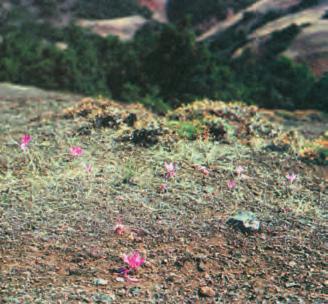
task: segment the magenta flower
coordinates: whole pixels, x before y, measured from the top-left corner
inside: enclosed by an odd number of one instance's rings
[[[288,173],[286,176],[286,178],[290,181],[288,182],[293,183],[297,177],[297,175],[293,173]]]
[[[77,156],[82,156],[84,152],[84,151],[81,147],[77,146],[74,146],[69,149],[71,155],[74,156],[79,157]]]
[[[236,186],[236,181],[234,180],[229,180],[227,183],[228,188],[231,190],[235,188]]]
[[[123,261],[128,264],[130,269],[135,269],[139,267],[144,263],[145,259],[141,257],[140,253],[136,251],[128,255],[123,255]]]
[[[198,165],[197,164],[195,168],[205,176],[208,176],[209,174],[209,170],[204,166]]]
[[[172,162],[170,163],[164,162],[164,166],[166,170],[166,178],[170,178],[175,176],[176,174],[176,167]]]
[[[32,139],[32,137],[28,134],[24,134],[21,138],[21,142],[20,146],[22,150],[26,150],[27,149],[29,144]]]
[[[122,235],[126,232],[126,228],[123,224],[119,223],[117,223],[114,227],[114,232],[118,235]]]
[[[239,177],[242,173],[243,171],[244,173],[244,167],[242,166],[237,166],[236,168],[236,172]]]
[[[160,192],[166,192],[168,189],[168,185],[164,183],[162,184],[161,184],[159,188]]]

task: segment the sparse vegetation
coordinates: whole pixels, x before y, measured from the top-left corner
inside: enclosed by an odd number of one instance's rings
[[[323,204],[328,198],[322,180],[292,152],[275,152],[266,149],[269,143],[279,144],[287,134],[272,124],[266,131],[266,122],[254,107],[248,107],[240,103],[229,104],[200,101],[171,112],[165,117],[159,117],[136,105],[123,106],[103,99],[86,99],[67,108],[71,101],[59,103],[64,110],[58,108],[58,103],[42,98],[37,102],[29,100],[24,108],[14,99],[11,107],[3,107],[8,101],[0,100],[0,106],[6,110],[0,113],[4,128],[0,135],[1,142],[0,175],[0,242],[1,294],[4,303],[27,302],[51,302],[65,299],[68,304],[78,301],[126,302],[132,297],[137,302],[162,300],[169,303],[201,300],[205,293],[221,301],[239,301],[246,298],[286,301],[296,299],[323,301],[322,269],[324,246],[323,235],[326,212]],[[172,123],[172,116],[180,120],[187,133],[163,132],[155,146],[142,147],[131,142],[119,142],[119,137],[151,122],[165,128]],[[217,119],[236,128],[235,139],[229,143],[217,141],[216,137],[188,137],[190,123],[197,117],[218,123]],[[92,123],[96,115],[104,116],[114,112],[121,120],[133,112],[137,117],[136,126],[129,128],[124,122],[115,127],[97,129]],[[228,218],[239,210],[250,210],[257,215],[246,235],[229,227]],[[257,284],[253,279],[261,275],[268,279],[269,289],[254,290]],[[93,126],[91,135],[75,135],[77,129],[87,124]],[[211,283],[207,283],[200,294],[204,272],[211,278]],[[281,279],[287,272],[298,273],[287,281]],[[304,265],[311,266],[311,274],[304,282],[302,274],[309,274]],[[248,283],[252,287],[236,291],[236,287]],[[217,275],[224,272],[231,279],[224,281]],[[246,276],[235,275],[251,267]],[[91,172],[86,169],[85,164],[93,164]],[[289,138],[284,141],[294,146],[294,141]],[[308,293],[309,283],[315,292]],[[268,252],[268,243],[275,253]],[[241,250],[244,258],[240,259]]]
[[[273,13],[260,17],[250,14],[211,41],[197,42],[195,32],[206,18],[213,17],[219,19],[250,4],[254,0],[226,1],[170,1],[169,16],[174,22],[170,24],[150,22],[136,34],[134,40],[124,42],[115,37],[102,38],[74,25],[55,27],[57,15],[68,5],[78,5],[77,16],[88,18],[105,18],[137,13],[147,16],[149,12],[140,7],[137,0],[65,1],[39,0],[23,1],[17,0],[13,9],[0,22],[0,81],[84,94],[91,98],[0,82],[0,302],[4,304],[25,303],[253,303],[324,303],[327,286],[324,269],[326,246],[328,155],[327,113],[303,109],[310,107],[328,111],[328,73],[318,78],[305,66],[280,55],[302,29],[295,24],[265,38],[256,55],[247,49],[238,59],[231,55],[247,42],[249,31],[278,16]],[[302,1],[291,9],[301,9],[318,1]],[[277,112],[267,108],[283,108]]]

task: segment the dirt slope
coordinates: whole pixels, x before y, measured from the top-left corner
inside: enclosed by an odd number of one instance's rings
[[[130,17],[121,18],[106,20],[81,20],[83,19],[77,21],[77,25],[82,27],[91,29],[91,31],[103,37],[105,37],[109,35],[113,35],[118,37],[122,40],[129,40],[133,39],[134,35],[138,29],[140,29],[147,21],[146,19],[140,16],[128,16]]]
[[[279,126],[266,121],[255,107],[248,107],[240,103],[225,104],[220,102],[200,101],[172,112],[165,117],[158,117],[139,105],[122,105],[110,100],[86,98],[76,101],[74,96],[60,97],[25,87],[26,97],[21,94],[24,88],[19,88],[15,101],[15,87],[6,86],[0,92],[1,145],[0,153],[0,295],[2,303],[263,303],[325,303],[326,280],[324,267],[326,258],[327,212],[328,193],[323,179],[315,174],[314,168],[301,161],[290,149],[300,144],[295,133],[281,133]],[[237,210],[246,210],[254,213],[260,222],[260,231],[242,231],[229,225],[228,220]],[[122,267],[127,267],[122,257],[137,249],[146,262],[140,267],[124,277]],[[21,134],[30,133],[32,140],[23,152],[20,145]],[[175,174],[168,176],[164,166],[165,161],[174,163]],[[84,152],[81,156],[70,155],[70,147],[81,146]],[[285,176],[295,172],[297,180],[290,182]],[[243,166],[244,172],[236,173],[236,166]],[[282,146],[287,136],[289,148]],[[228,187],[233,179],[237,185]]]
[[[284,10],[300,2],[300,0],[279,0],[275,1],[267,0],[261,0],[254,3],[254,4],[232,16],[230,16],[228,20],[218,22],[214,25],[209,30],[202,34],[198,37],[198,41],[202,41],[211,38],[211,37],[219,34],[230,27],[238,23],[242,19],[244,14],[248,12],[260,13],[264,13],[270,10],[276,9],[280,9]]]
[[[328,19],[322,18],[328,8],[328,1],[321,1],[317,6],[308,8],[296,13],[283,16],[260,27],[248,35],[249,42],[235,52],[234,57],[237,57],[243,53],[245,49],[249,48],[256,51],[259,47],[273,32],[282,30],[287,27],[293,24],[301,25],[306,25],[288,49],[284,53],[284,55],[299,62],[305,63],[309,65],[318,77],[328,71]],[[198,41],[209,40],[213,39],[225,30],[241,21],[245,12],[264,13],[273,10],[278,10],[287,11],[287,9],[299,3],[299,1],[268,1],[264,0],[257,2],[250,7],[244,10],[224,21],[219,22],[210,29],[198,37]]]

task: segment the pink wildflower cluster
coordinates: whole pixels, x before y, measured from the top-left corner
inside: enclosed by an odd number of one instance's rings
[[[167,191],[168,189],[168,185],[166,183],[162,183],[159,188],[160,192],[162,192],[162,193]]]
[[[228,180],[227,185],[230,190],[233,190],[236,186],[237,185],[236,181],[232,179],[233,180]]]
[[[208,176],[209,174],[209,170],[204,166],[199,165],[195,165],[195,169],[202,173],[204,176]]]
[[[81,147],[77,146],[74,146],[69,149],[71,155],[75,157],[78,157],[83,155],[84,151]]]
[[[171,163],[164,162],[164,167],[166,172],[165,175],[165,183],[162,183],[159,187],[159,191],[162,192],[162,193],[167,191],[168,189],[168,185],[166,181],[171,178],[172,178],[176,176],[176,165],[174,163],[170,162]]]
[[[236,172],[238,176],[242,176],[241,175],[244,171],[244,167],[239,165],[239,166],[236,167]]]
[[[118,235],[122,235],[126,232],[126,228],[125,225],[124,225],[121,223],[117,223],[114,227],[114,232]]]
[[[129,254],[124,254],[122,257],[123,261],[129,266],[122,268],[120,268],[119,273],[124,276],[125,280],[137,282],[137,279],[129,277],[129,273],[139,268],[144,264],[145,260],[137,250]],[[168,180],[176,176],[177,167],[175,163],[169,162],[164,162],[165,173],[165,177],[164,181],[160,186],[160,191],[164,192],[168,190]],[[229,179],[227,182],[227,187],[231,190],[235,189],[238,182],[247,176],[241,174],[245,171],[244,167],[240,165],[236,167],[234,175],[235,175],[235,179]],[[120,236],[132,230],[124,225],[119,221],[114,227],[114,233]],[[21,138],[20,148],[24,151],[27,150],[32,138],[29,134],[24,134]],[[73,146],[69,148],[70,155],[74,157],[79,157],[84,154],[84,150],[79,146]],[[209,169],[204,166],[198,165],[194,165],[194,168],[200,172],[205,176],[208,176],[210,172]],[[299,176],[292,172],[288,172],[285,176],[291,185]],[[84,167],[87,173],[91,173],[93,168],[90,163],[86,163]],[[124,200],[124,196],[118,196],[116,200],[122,201]]]
[[[291,184],[296,180],[297,176],[295,173],[288,173],[286,176],[287,179]]]
[[[237,174],[237,178],[242,178],[245,176],[242,174],[245,170],[245,168],[244,167],[239,165],[239,166],[236,167],[235,171]],[[231,190],[235,189],[237,185],[237,181],[235,179],[231,179],[227,181],[227,187]]]
[[[72,146],[69,150],[71,156],[75,157],[79,157],[83,155],[84,153],[84,149],[79,146]],[[84,166],[85,171],[87,174],[91,174],[93,169],[93,168],[92,164],[88,163],[87,162]]]
[[[138,280],[129,276],[129,272],[135,270],[144,264],[145,260],[146,259],[142,257],[138,251],[135,251],[128,255],[124,254],[122,258],[124,262],[128,265],[128,268],[121,268],[119,271],[119,273],[121,273],[127,281],[134,282],[138,282]]]
[[[127,264],[128,264],[130,270],[133,270],[138,268],[144,263],[145,259],[141,257],[140,253],[136,251],[135,251],[128,255],[124,254],[123,257],[123,261]]]
[[[21,138],[21,142],[20,146],[23,151],[27,150],[28,146],[32,139],[32,137],[28,134],[24,134]]]
[[[176,165],[171,162],[171,163],[164,162],[164,166],[166,171],[166,178],[168,179],[176,176]]]

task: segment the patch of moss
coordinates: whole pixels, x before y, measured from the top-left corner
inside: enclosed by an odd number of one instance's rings
[[[196,121],[196,122],[175,121],[171,121],[168,123],[168,127],[172,129],[177,131],[178,135],[182,138],[184,138],[190,140],[196,140],[199,135],[201,134],[202,128],[201,124],[200,123]]]

